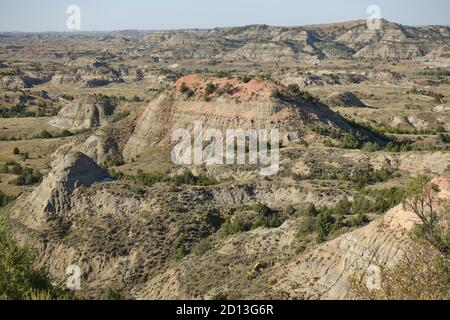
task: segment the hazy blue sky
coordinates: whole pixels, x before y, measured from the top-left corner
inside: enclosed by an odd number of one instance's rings
[[[378,5],[381,9],[382,17],[393,21],[411,25],[438,24],[450,25],[450,0],[294,0],[164,0],[158,1],[144,0],[0,0],[0,31],[67,31],[66,24],[67,17],[66,8],[71,4],[77,4],[81,9],[81,31],[103,30],[143,29],[147,30],[158,29],[189,28],[207,28],[221,26],[256,24],[285,25],[299,25],[350,20],[367,17],[366,8],[370,5]]]

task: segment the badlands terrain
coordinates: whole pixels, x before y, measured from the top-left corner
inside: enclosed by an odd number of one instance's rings
[[[402,204],[408,179],[426,173],[439,187],[439,196],[444,202],[450,199],[450,26],[410,27],[383,20],[380,30],[368,30],[364,21],[297,27],[278,27],[258,25],[200,30],[159,31],[123,31],[104,33],[0,33],[0,178],[1,214],[8,218],[18,240],[35,252],[34,267],[45,269],[55,287],[66,288],[68,266],[75,265],[81,269],[81,287],[73,294],[88,299],[361,299],[353,289],[354,278],[374,265],[394,266],[402,261],[419,218]],[[280,168],[274,176],[260,176],[261,165],[175,165],[171,160],[171,132],[182,127],[192,133],[196,120],[225,134],[227,129],[280,129]]]

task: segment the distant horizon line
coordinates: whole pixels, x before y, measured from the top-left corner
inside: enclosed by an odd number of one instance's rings
[[[184,31],[207,30],[211,30],[229,28],[234,28],[256,26],[260,26],[294,28],[298,28],[311,26],[332,25],[366,21],[367,18],[363,19],[357,19],[341,21],[331,22],[316,23],[300,25],[281,25],[261,23],[253,23],[241,25],[229,25],[210,27],[193,27],[173,28],[151,29],[122,29],[100,30],[57,30],[35,31],[2,30],[0,30],[0,34],[42,34],[51,33],[72,34],[95,33],[103,33],[126,32],[149,32],[172,31]],[[386,19],[385,17],[380,20],[409,27],[430,27],[435,26],[450,27],[450,24],[427,24],[419,25],[405,24]]]

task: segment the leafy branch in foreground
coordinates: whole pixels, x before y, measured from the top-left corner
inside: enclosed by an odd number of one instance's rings
[[[68,299],[72,298],[70,294],[52,286],[50,279],[45,270],[41,269],[37,269],[33,267],[34,255],[31,249],[21,245],[16,241],[11,225],[5,215],[5,211],[0,211],[0,300],[39,300]]]
[[[421,223],[414,228],[411,235],[412,241],[404,249],[403,259],[393,267],[383,263],[379,265],[379,286],[370,289],[367,284],[368,276],[366,272],[357,273],[351,280],[351,291],[355,298],[362,299],[385,300],[450,300],[450,201],[444,206],[439,196],[440,189],[426,176],[420,176],[409,182],[406,188],[407,199],[404,203],[405,209],[410,210],[420,219]]]
[[[439,197],[440,188],[432,182],[430,177],[423,175],[421,175],[409,182],[406,187],[406,199],[403,203],[406,210],[410,210],[420,219],[422,224],[417,226],[416,231],[421,234],[419,235],[444,254],[448,254],[450,251],[450,243],[447,243],[446,239],[449,227],[448,214],[442,208],[442,202]]]
[[[367,274],[358,274],[351,279],[351,285],[352,293],[357,299],[378,300],[450,300],[450,260],[448,255],[441,255],[431,251],[427,245],[415,243],[408,251],[403,260],[395,266],[391,267],[384,265],[379,266],[380,272],[380,288],[370,290],[367,285]]]

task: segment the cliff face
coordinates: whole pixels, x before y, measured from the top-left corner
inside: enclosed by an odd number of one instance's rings
[[[281,227],[274,229],[258,229],[230,237],[216,246],[204,256],[189,257],[182,262],[150,280],[140,293],[140,297],[146,299],[207,299],[218,293],[237,294],[243,297],[254,299],[276,298],[281,299],[351,299],[350,282],[353,277],[360,273],[370,274],[373,267],[381,265],[393,266],[404,258],[404,253],[411,243],[408,233],[415,224],[419,223],[417,216],[411,212],[404,210],[403,205],[399,205],[368,225],[301,253],[293,252],[292,247],[298,227],[297,223],[291,220],[284,223]],[[441,188],[440,197],[445,200],[450,199],[450,184],[446,178],[439,178],[433,181]],[[245,278],[253,275],[259,277],[257,281],[247,282]],[[206,278],[208,284],[203,286]],[[232,264],[233,271],[229,271]]]
[[[368,30],[365,20],[333,24],[290,27],[255,25],[204,30],[130,31],[66,34],[50,33],[28,34],[0,34],[0,85],[4,91],[0,96],[2,158],[0,164],[1,206],[14,194],[20,198],[6,205],[18,237],[36,248],[36,264],[48,269],[54,282],[65,288],[67,266],[77,264],[82,270],[81,297],[100,298],[109,290],[137,299],[208,299],[224,295],[231,299],[349,299],[349,282],[354,274],[368,271],[376,264],[396,265],[409,242],[408,232],[418,219],[400,205],[388,211],[399,202],[406,180],[420,173],[438,176],[450,168],[449,144],[443,128],[450,130],[449,80],[446,71],[433,68],[450,66],[450,30],[448,26],[410,27],[382,20],[380,30]],[[279,129],[281,144],[276,157],[276,174],[261,176],[264,154],[258,152],[258,164],[248,164],[251,153],[246,151],[245,164],[210,165],[205,159],[214,152],[212,141],[219,132],[226,143],[228,129]],[[192,144],[199,135],[194,127],[199,122],[205,130],[213,129],[211,140],[203,136],[203,160],[190,165],[177,165],[170,158],[176,142],[171,137],[179,128]],[[304,210],[312,204],[322,212],[329,208],[335,221],[325,243],[318,243],[318,219]],[[34,171],[48,172],[40,185],[13,185],[31,182]],[[357,124],[369,123],[393,134],[379,135]],[[444,199],[450,199],[450,186],[447,180],[438,179]],[[385,145],[390,139],[402,152],[388,152],[395,148],[374,148],[369,142]],[[60,114],[50,118],[55,129],[42,124],[58,109]],[[58,134],[58,128],[72,130],[72,135]],[[43,139],[43,128],[52,133],[52,139]],[[49,167],[50,153],[55,151],[53,164]],[[391,131],[388,125],[406,130]]]
[[[23,74],[19,76],[6,76],[2,77],[1,82],[1,89],[16,91],[14,90],[22,90],[28,88],[50,81],[51,77],[46,75]]]
[[[60,155],[54,162],[53,168],[38,187],[30,194],[22,196],[21,200],[17,201],[17,206],[13,212],[13,216],[23,222],[28,227],[35,229],[41,227],[51,220],[56,219],[63,213],[68,211],[71,207],[70,201],[72,192],[76,189],[85,186],[90,186],[96,182],[101,182],[109,179],[108,174],[86,155],[78,152],[69,152],[68,154]]]
[[[193,254],[178,262],[174,259],[181,234],[187,242],[195,243],[215,233],[221,225],[221,216],[229,214],[229,208],[259,201],[273,205],[284,203],[303,203],[312,201],[318,205],[327,204],[338,198],[312,190],[297,188],[281,182],[205,187],[184,186],[176,189],[164,184],[141,188],[139,193],[134,192],[134,185],[125,181],[110,181],[108,175],[83,153],[61,151],[53,163],[53,169],[32,193],[23,195],[16,203],[12,211],[12,218],[19,225],[20,237],[33,243],[38,252],[38,264],[47,266],[57,282],[66,279],[65,269],[68,265],[76,264],[82,267],[84,293],[96,294],[105,288],[114,287],[142,299],[207,299],[220,292],[228,293],[239,291],[244,298],[344,299],[349,297],[349,281],[355,273],[368,270],[371,265],[379,263],[393,265],[401,259],[403,250],[408,247],[408,231],[418,222],[415,216],[400,205],[366,226],[303,252],[297,252],[294,244],[301,221],[297,218],[289,219],[280,227],[268,229],[260,228],[223,238],[217,238],[211,249],[201,256]],[[442,199],[450,199],[450,183],[443,177],[434,181],[440,186]],[[247,282],[248,277],[262,274],[258,281]],[[378,159],[355,159],[364,162],[371,161],[375,163]],[[417,165],[417,159],[411,159],[411,165]]]
[[[281,27],[262,25],[253,25],[241,27],[217,28],[212,30],[172,31],[157,32],[146,36],[143,41],[152,48],[154,55],[189,59],[193,58],[202,59],[226,59],[235,61],[268,62],[289,62],[316,61],[324,59],[343,58],[375,58],[408,59],[421,57],[431,52],[437,43],[444,45],[449,43],[449,26],[411,27],[381,20],[380,29],[374,30],[368,30],[366,20],[358,20],[349,22],[324,25],[314,25],[298,27]]]
[[[232,217],[236,208],[249,203],[261,202],[277,208],[285,208],[286,203],[298,205],[313,201],[317,206],[333,204],[342,195],[330,190],[294,185],[285,177],[271,181],[262,181],[251,178],[245,183],[228,183],[207,187],[175,186],[164,183],[146,187],[127,181],[110,181],[108,175],[88,155],[78,152],[68,152],[64,149],[57,154],[51,171],[32,193],[23,195],[16,203],[12,211],[12,218],[19,226],[20,236],[34,244],[38,252],[38,263],[49,268],[56,281],[66,280],[65,268],[73,263],[82,267],[84,293],[95,295],[104,289],[114,287],[138,298],[151,299],[207,299],[220,292],[230,293],[238,291],[246,298],[271,298],[343,299],[348,297],[349,280],[355,272],[368,269],[372,263],[394,264],[402,258],[402,249],[409,244],[407,232],[417,221],[413,215],[398,206],[368,225],[320,245],[315,245],[304,252],[296,252],[296,234],[302,221],[293,217],[277,228],[260,228],[223,238],[217,237],[211,249],[201,256],[194,254],[188,256],[180,262],[175,259],[181,238],[193,245],[215,234],[225,219]],[[248,94],[243,84],[231,99],[224,99],[225,104],[213,104],[216,117],[212,117],[206,105],[200,104],[206,119],[215,125],[230,125],[229,115],[239,115],[239,107],[251,106],[245,103],[259,101],[262,105],[254,109],[250,117],[253,123],[244,117],[240,120],[249,125],[271,126],[258,117],[268,117],[274,121],[281,120],[294,127],[305,126],[300,130],[308,130],[310,123],[300,113],[310,109],[307,105],[297,107],[302,111],[279,111],[277,102],[263,103],[266,94],[277,86],[273,84],[270,90],[265,90],[267,83],[247,82],[252,86],[262,86],[258,98]],[[444,153],[396,154],[388,155],[336,149],[333,153],[333,166],[345,168],[354,163],[370,163],[376,169],[391,166],[407,171],[428,170],[438,173],[444,170],[448,164],[448,156]],[[301,173],[305,170],[319,169],[330,162],[325,150],[303,150],[301,159],[284,159],[285,169]],[[102,129],[80,146],[90,150],[89,155],[100,161],[116,154],[119,147],[116,140],[107,142],[111,134]],[[171,100],[166,96],[159,97],[178,105],[180,116],[168,111],[171,121],[177,125],[191,121],[190,116],[199,112],[193,100],[186,99],[176,88]],[[157,114],[151,108],[150,116],[144,123],[151,126],[141,131],[154,130],[142,140],[145,145],[165,141],[167,129],[164,112]],[[183,83],[196,90],[191,99],[203,98],[203,79],[195,78],[185,78],[175,88]],[[331,121],[331,125],[339,125],[338,117],[333,123],[328,107],[319,114],[316,107],[316,120]],[[438,180],[444,198],[450,198],[450,186],[446,180]],[[256,281],[247,281],[255,275],[264,275]],[[229,104],[230,100],[237,104],[234,110]]]
[[[114,113],[115,105],[108,97],[97,95],[88,95],[90,96],[85,96],[76,101],[68,102],[66,106],[62,108],[56,117],[50,123],[54,126],[63,129],[75,130],[86,129],[102,126],[108,123],[112,114]]]
[[[67,62],[65,70],[55,76],[54,84],[69,83],[77,83],[83,87],[93,87],[128,81],[118,66],[109,65],[108,60],[130,57],[145,57],[154,61],[200,59],[211,62],[220,60],[228,62],[253,63],[274,62],[316,62],[329,59],[375,58],[380,59],[408,59],[427,56],[433,62],[438,62],[435,49],[442,46],[444,52],[450,41],[450,28],[446,26],[433,26],[413,27],[382,20],[379,30],[368,30],[366,19],[339,23],[290,27],[255,25],[209,29],[173,30],[150,32],[135,31],[123,33],[113,32],[97,35],[84,35],[76,39],[82,42],[88,39],[101,43],[101,49],[107,49],[108,54],[98,49],[98,56],[80,58],[58,47],[59,37],[51,34],[35,35],[31,39],[44,50],[14,50],[7,54],[12,58],[19,56],[30,59],[56,59]],[[20,45],[29,46],[30,37],[27,37]],[[85,48],[92,50],[88,42]],[[126,50],[115,50],[126,46]]]
[[[407,233],[419,220],[413,213],[403,210],[403,206],[401,205],[387,212],[383,217],[367,226],[326,243],[308,252],[276,271],[273,277],[279,281],[272,287],[277,293],[286,298],[303,299],[343,299],[350,298],[350,280],[359,272],[370,273],[370,266],[386,265],[393,266],[403,258],[403,251],[408,245],[409,237]]]
[[[226,129],[269,129],[276,128],[280,129],[283,143],[287,143],[311,132],[311,126],[319,123],[344,129],[350,128],[346,122],[326,106],[316,101],[297,99],[292,100],[284,99],[282,95],[289,95],[287,88],[268,81],[254,79],[247,82],[237,79],[217,78],[195,75],[182,77],[171,88],[149,104],[138,122],[134,131],[124,149],[124,157],[129,158],[134,157],[147,147],[159,144],[169,145],[172,132],[177,129],[185,129],[192,133],[195,121],[202,121],[204,128],[220,129],[225,137]],[[205,95],[207,86],[214,86],[213,91],[209,95]],[[191,91],[189,95],[181,91]],[[280,91],[280,96],[273,95]]]
[[[17,202],[17,207],[14,212],[16,216],[28,226],[34,228],[41,226],[64,212],[70,210],[71,206],[70,196],[75,189],[84,186],[90,186],[96,182],[100,182],[109,179],[108,174],[102,169],[90,158],[84,154],[77,152],[69,152],[68,154],[60,155],[54,162],[53,168],[40,185],[30,195],[22,197],[22,200]]]

